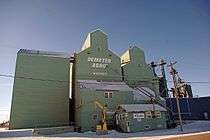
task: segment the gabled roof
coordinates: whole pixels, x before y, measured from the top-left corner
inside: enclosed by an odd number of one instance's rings
[[[124,51],[126,52],[122,54],[120,58],[121,58],[121,62],[122,64],[129,63],[134,63],[147,65],[146,64],[144,51],[140,48],[135,46],[134,47],[130,47],[127,51]]]
[[[121,91],[131,91],[132,93],[133,89],[131,88],[123,82],[107,82],[103,81],[101,82],[94,80],[78,80],[78,84],[79,83],[81,89],[84,88],[82,89],[98,90],[106,90]]]
[[[151,111],[155,110],[162,111],[167,111],[166,109],[157,104],[152,105],[154,104],[122,104],[118,106],[120,107],[126,111],[127,112],[134,112],[147,111]]]
[[[82,51],[88,48],[99,48],[108,49],[108,47],[107,34],[101,30],[99,29],[95,29],[97,30],[92,31],[89,33],[88,34],[84,43],[81,49]]]
[[[139,101],[146,101],[151,100],[151,97],[149,97],[142,92],[142,91],[134,89],[130,87],[124,82],[109,82],[93,80],[79,80],[77,81],[80,87],[80,89],[97,90],[115,91],[127,91],[132,93],[129,93],[133,95],[133,99],[138,102]],[[144,89],[152,95],[155,96],[155,92],[150,89],[146,87],[141,87]]]

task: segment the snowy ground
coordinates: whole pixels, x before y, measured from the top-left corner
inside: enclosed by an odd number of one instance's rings
[[[67,140],[77,139],[81,139],[90,140],[102,138],[105,139],[115,139],[113,138],[122,139],[130,139],[154,140],[163,138],[168,137],[185,134],[192,133],[196,133],[208,131],[209,131],[210,134],[210,121],[194,121],[196,122],[188,123],[183,126],[184,132],[181,133],[179,130],[179,127],[172,129],[157,130],[144,132],[132,133],[121,133],[114,131],[109,131],[109,133],[108,135],[100,136],[96,135],[94,132],[78,133],[74,132],[68,133],[59,134],[46,136],[30,136],[32,135],[31,130],[17,131],[18,130],[13,131],[5,130],[0,130],[0,140],[4,139],[7,140],[41,140],[45,139],[50,140],[62,140],[69,139]],[[7,137],[3,136],[3,132],[5,135],[5,132],[9,132],[8,133]],[[18,134],[18,137],[16,134],[16,137],[11,137],[14,133]]]

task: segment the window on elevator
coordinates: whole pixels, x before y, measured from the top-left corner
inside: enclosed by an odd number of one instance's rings
[[[105,98],[112,98],[113,96],[113,92],[105,92],[104,94]]]

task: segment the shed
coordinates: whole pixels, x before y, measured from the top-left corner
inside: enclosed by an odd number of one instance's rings
[[[118,106],[115,116],[116,121],[116,125],[119,131],[126,132],[137,132],[141,131],[158,129],[162,129],[166,128],[166,112],[167,110],[161,106],[157,104],[123,104]]]

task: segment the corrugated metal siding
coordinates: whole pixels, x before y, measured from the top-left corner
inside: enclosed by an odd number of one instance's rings
[[[115,54],[108,49],[107,36],[102,32],[97,30],[90,33],[89,36],[90,38],[87,39],[81,52],[76,55],[75,60],[75,69],[76,67],[75,76],[75,94],[73,95],[75,100],[75,121],[77,126],[80,127],[82,131],[95,130],[96,125],[101,118],[99,115],[98,120],[93,121],[92,116],[94,114],[101,114],[101,110],[98,109],[93,103],[94,100],[97,100],[103,104],[107,103],[108,109],[113,108],[122,100],[129,100],[129,98],[126,99],[127,96],[122,96],[131,92],[127,91],[123,92],[114,91],[113,98],[111,99],[105,99],[104,94],[105,91],[98,90],[98,88],[92,90],[92,86],[91,81],[84,81],[85,80],[91,80],[108,81],[112,82],[111,87],[113,87],[114,82],[118,82],[122,80],[121,71],[121,67],[120,58]],[[96,64],[105,65],[105,67],[96,67],[95,68]],[[88,88],[80,89],[80,85]],[[81,80],[83,81],[87,84],[81,84]],[[89,101],[93,101],[91,103],[88,104]]]
[[[118,126],[117,124],[118,130],[125,132],[129,132],[127,130],[127,122],[129,122],[129,123],[130,132],[137,132],[149,130],[161,129],[165,129],[166,127],[166,116],[165,112],[161,112],[161,118],[143,118],[139,119],[142,121],[138,121],[138,119],[137,118],[133,118],[134,113],[130,112],[129,113],[127,118],[120,121],[119,122]],[[126,112],[118,112],[117,115],[119,115],[124,113]],[[149,126],[149,128],[147,129],[145,129],[145,126]],[[141,113],[143,112],[138,112]]]
[[[159,93],[159,86],[157,78],[156,81],[152,71],[151,67],[146,64],[144,52],[139,48],[135,47],[134,47],[130,49],[129,50],[128,57],[130,57],[130,62],[123,65],[121,66],[123,67],[124,79],[128,85],[132,86],[137,85],[139,85],[151,88],[151,89],[157,93]],[[124,55],[127,55],[123,54],[121,58],[121,62],[123,58],[124,60]]]
[[[51,126],[68,125],[69,121],[69,87],[68,83],[69,77],[69,58],[63,58],[43,56],[38,56],[18,55],[17,57],[15,78],[14,82],[12,102],[11,112],[10,119],[10,129],[23,128],[42,127]]]
[[[206,118],[204,116],[205,111],[207,114],[208,112],[208,120],[210,120],[210,97],[201,97],[199,98],[183,98],[179,100],[180,102],[180,106],[182,117],[182,119],[187,120],[206,120]],[[176,99],[174,98],[168,98],[166,101],[167,107],[169,107],[173,112],[174,113],[170,113],[171,117],[175,119],[178,119],[178,117],[176,103]]]
[[[166,111],[166,109],[162,107],[157,104],[152,105],[154,104],[122,104],[119,106],[126,110],[126,112],[133,112],[146,111],[150,111],[154,109],[157,110],[162,111]]]
[[[120,103],[130,103],[133,101],[132,98],[132,94],[128,91],[113,91],[113,94],[111,99],[109,98],[105,98],[104,93],[106,91],[94,91],[90,90],[86,89],[88,90],[80,90],[80,105],[77,105],[75,111],[77,112],[76,117],[77,121],[76,122],[78,126],[82,126],[82,130],[84,131],[91,130],[95,130],[96,124],[99,124],[99,122],[101,119],[101,111],[94,103],[94,101],[98,101],[102,104],[105,105],[106,103],[109,112],[110,111],[115,111],[115,110]],[[97,120],[94,121],[92,118],[93,114],[98,114],[98,116]],[[109,122],[114,121],[111,119],[106,120]]]

